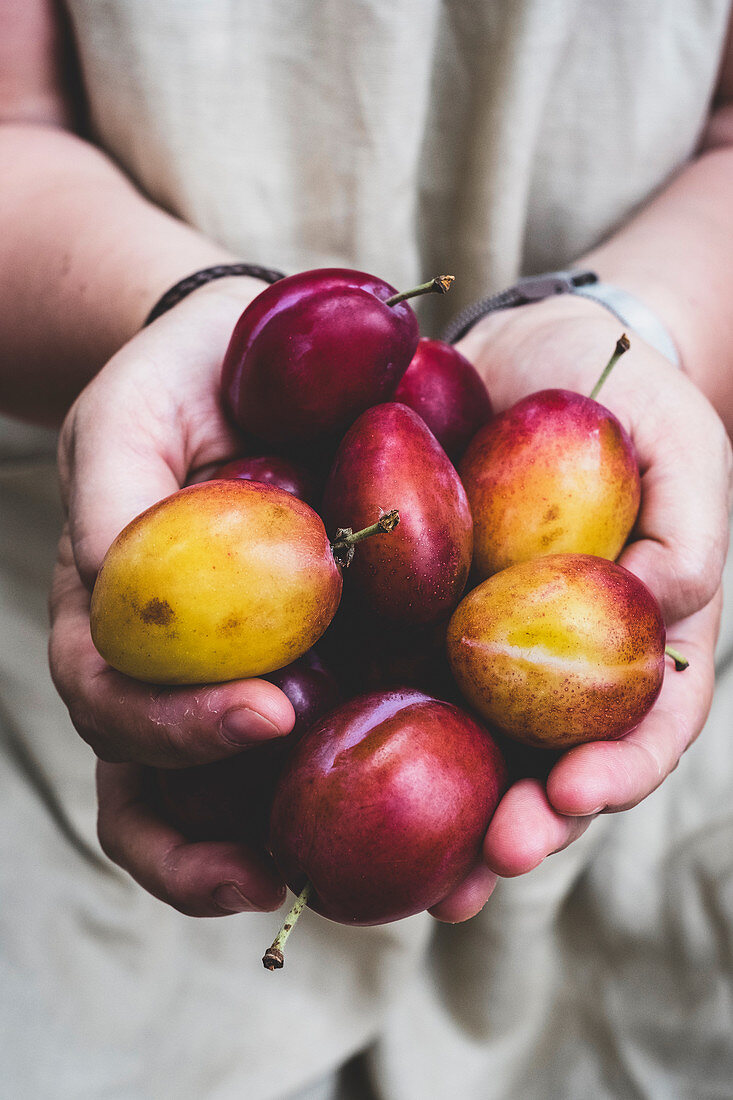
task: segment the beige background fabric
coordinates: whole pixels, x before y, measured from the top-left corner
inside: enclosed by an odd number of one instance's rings
[[[447,266],[461,275],[444,309],[451,311],[526,274],[572,259],[612,228],[667,178],[693,151],[706,115],[717,72],[729,6],[726,0],[424,0],[293,0],[69,0],[96,128],[104,145],[154,199],[241,253],[243,258],[288,270],[350,261],[405,288]]]
[[[733,1094],[733,751],[733,619],[727,608],[718,696],[708,729],[660,791],[630,813],[598,820],[581,841],[520,880],[502,882],[481,916],[461,927],[438,926],[425,916],[379,929],[345,929],[307,913],[283,974],[265,974],[259,960],[277,922],[270,914],[195,922],[151,899],[101,856],[94,836],[93,755],[74,733],[46,669],[46,594],[60,517],[51,435],[2,421],[0,437],[0,1052],[3,1093],[17,1100],[281,1100],[307,1088],[309,1098],[370,1094],[385,1100],[529,1100],[637,1097],[728,1097]],[[692,153],[708,108],[728,15],[728,2],[562,0],[485,2],[286,0],[69,0],[97,139],[151,197],[252,260],[293,270],[332,263],[364,267],[403,287],[446,267],[459,275],[449,312],[525,273],[565,265],[647,199]],[[365,1048],[359,1071],[345,1084],[332,1076],[335,1067]],[[427,331],[442,318],[424,315]]]

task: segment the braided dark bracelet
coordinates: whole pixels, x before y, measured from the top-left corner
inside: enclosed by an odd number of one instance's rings
[[[208,283],[221,278],[232,276],[249,276],[272,284],[285,277],[284,273],[257,265],[242,263],[234,263],[213,266],[198,271],[182,279],[167,291],[159,300],[150,312],[145,321],[143,327],[147,326],[168,311],[195,290]]]

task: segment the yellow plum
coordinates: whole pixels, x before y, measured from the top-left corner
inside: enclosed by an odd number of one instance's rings
[[[113,668],[141,680],[165,684],[215,682],[260,675],[283,667],[305,653],[324,632],[338,607],[342,586],[341,570],[334,558],[322,521],[307,504],[279,488],[244,480],[218,480],[186,487],[143,512],[121,532],[107,553],[94,588],[91,607],[91,633],[98,651]]]
[[[462,694],[486,720],[515,739],[531,745],[558,748],[589,741],[619,738],[638,724],[656,700],[664,677],[665,629],[658,603],[644,584],[628,570],[601,557],[561,553],[514,565],[490,577],[465,597],[452,616],[446,637],[450,666]]]

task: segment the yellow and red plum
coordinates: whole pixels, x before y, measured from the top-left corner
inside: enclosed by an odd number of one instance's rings
[[[341,570],[334,560],[323,523],[308,505],[283,490],[259,483],[238,479],[212,481],[186,487],[143,512],[121,532],[107,553],[94,588],[91,609],[92,638],[99,652],[112,667],[140,680],[163,684],[214,682],[260,675],[284,667],[309,650],[326,629],[337,609],[342,591]]]
[[[550,554],[570,552],[591,554],[615,560],[633,528],[640,502],[640,476],[632,441],[616,417],[598,402],[567,390],[547,390],[529,395],[485,425],[473,439],[459,467],[474,518],[474,568],[481,579],[518,562]]]
[[[564,553],[517,564],[494,575],[471,592],[456,609],[448,628],[447,651],[452,672],[464,697],[488,722],[512,737],[531,745],[559,748],[587,741],[619,738],[636,726],[651,708],[660,691],[664,674],[665,627],[657,601],[645,585],[626,569],[601,557]]]

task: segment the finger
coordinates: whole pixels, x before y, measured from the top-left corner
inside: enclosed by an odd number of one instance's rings
[[[98,762],[97,783],[99,802],[98,833],[101,846],[108,857],[125,870],[147,891],[186,915],[200,917],[222,916],[235,912],[271,911],[280,907],[285,899],[285,887],[274,866],[265,853],[256,853],[243,844],[205,842],[191,843],[154,813],[145,800],[144,771],[135,765]]]
[[[534,779],[524,779],[514,784],[504,796],[491,821],[484,845],[484,856],[487,866],[498,875],[508,877],[524,874],[538,866],[547,856],[566,847],[584,833],[594,817],[567,817],[557,812],[550,803],[543,784]]]
[[[458,923],[469,919],[476,915],[485,905],[497,883],[497,875],[482,863],[479,863],[462,882],[448,895],[427,911],[437,920],[448,923]]]
[[[65,538],[55,576],[52,598],[51,671],[54,682],[69,711],[75,727],[100,758],[110,761],[130,761],[157,766],[184,766],[216,760],[236,753],[244,747],[287,734],[294,724],[295,714],[289,699],[274,685],[259,679],[189,687],[159,687],[131,679],[108,666],[94,647],[89,629],[89,596],[70,562],[70,547]]]
[[[722,599],[720,591],[707,607],[676,626],[668,637],[669,643],[689,660],[689,667],[683,672],[677,672],[671,661],[667,661],[663,686],[657,702],[643,721],[620,741],[586,743],[567,752],[554,767],[547,780],[547,793],[551,804],[559,813],[585,815],[603,810],[617,811],[634,806],[654,790],[677,765],[681,756],[702,729],[711,705],[714,683],[714,651],[719,625]]]
[[[68,441],[64,444],[60,467],[67,475],[61,479],[66,488],[65,499],[76,566],[85,585],[91,590],[105,554],[114,539],[130,521],[153,504],[179,489],[185,477],[185,461],[167,446],[162,454],[164,439],[156,435],[146,423],[135,423],[133,411],[127,403],[120,408],[115,417],[97,416],[86,425],[87,409],[80,409],[74,413]]]
[[[659,601],[668,625],[687,617],[709,603],[717,589],[727,551],[729,527],[728,517],[731,477],[730,446],[724,430],[701,395],[689,384],[692,394],[682,393],[674,413],[670,409],[666,423],[651,414],[636,426],[635,437],[640,465],[643,472],[641,508],[630,543],[619,558],[619,563],[641,578]],[[690,411],[690,421],[705,424],[705,432],[686,433],[684,451],[680,446],[679,406],[687,411],[694,404],[702,404],[704,408]]]
[[[688,377],[640,340],[632,338],[630,350],[605,384],[598,399],[616,414],[633,439],[642,475],[642,502],[633,540],[619,561],[642,578],[659,601],[668,625],[688,616],[708,603],[718,585],[726,550],[733,467],[730,440],[713,407]],[[598,376],[604,347],[618,331],[598,303],[554,299],[506,313],[512,318],[502,324],[499,313],[483,320],[500,325],[498,333],[469,333],[468,356],[481,359],[495,406],[499,410],[545,384],[565,386],[587,395]]]
[[[69,515],[72,544],[79,573],[90,588],[110,543],[133,518],[183,485],[191,468],[217,460],[225,453],[235,453],[238,442],[234,429],[226,422],[218,398],[219,369],[239,307],[236,302],[210,300],[205,315],[199,311],[193,319],[183,310],[140,334],[107,365],[81,395],[63,426],[59,448],[59,466],[63,500]]]

